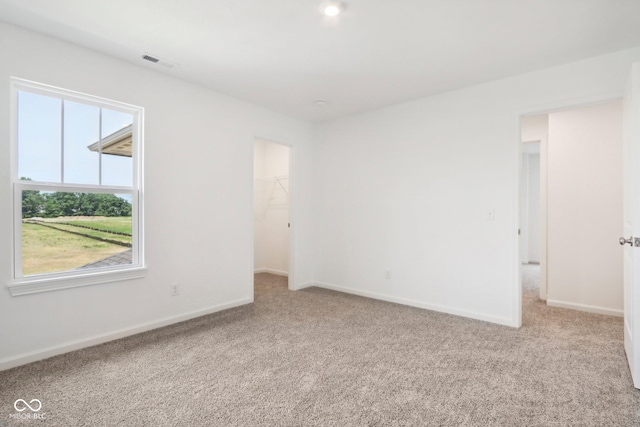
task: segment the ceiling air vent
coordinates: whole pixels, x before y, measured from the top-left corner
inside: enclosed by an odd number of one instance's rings
[[[167,68],[172,68],[176,66],[177,64],[170,61],[159,58],[155,56],[150,55],[146,53],[143,53],[142,58],[143,59],[150,62],[163,66]]]
[[[159,59],[146,54],[143,54],[142,58],[146,60],[154,63],[158,63],[160,61]]]

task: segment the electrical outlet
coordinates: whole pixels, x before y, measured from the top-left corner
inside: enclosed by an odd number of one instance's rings
[[[385,270],[385,278],[387,279],[391,279],[391,270]]]
[[[486,220],[491,221],[495,220],[495,210],[494,208],[490,208],[486,210],[486,212],[485,216]]]
[[[171,294],[172,296],[176,296],[180,294],[179,284],[175,284],[171,286]]]

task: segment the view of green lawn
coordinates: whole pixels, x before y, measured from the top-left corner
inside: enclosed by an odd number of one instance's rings
[[[130,245],[132,240],[131,236],[122,235],[109,233],[91,229],[82,228],[64,223],[59,223],[50,222],[44,223],[55,227],[60,230],[64,231],[68,231],[74,233],[79,233],[99,239],[107,240],[111,240],[120,242]]]
[[[83,219],[78,219],[74,217],[67,217],[53,218],[52,220],[56,222],[63,222],[76,225],[81,225],[103,230],[115,232],[124,233],[131,235],[132,231],[132,226],[131,217],[103,217],[98,216],[94,217],[80,217]]]
[[[86,264],[129,250],[127,247],[98,240],[96,238],[113,240],[131,245],[131,236],[120,235],[68,225],[58,224],[61,222],[123,233],[131,234],[131,217],[59,217],[57,218],[47,218],[43,223],[59,228],[55,229],[42,225],[25,221],[22,225],[22,253],[23,275],[39,274],[71,270],[78,268]],[[93,238],[76,235],[66,231],[89,235]]]

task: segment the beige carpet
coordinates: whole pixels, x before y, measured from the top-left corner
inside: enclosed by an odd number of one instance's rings
[[[536,298],[536,289],[525,280],[524,325],[520,330],[314,288],[292,293],[286,289],[286,279],[266,274],[256,275],[256,303],[0,373],[0,425],[87,426],[310,426],[314,425],[337,426],[637,426],[639,394],[632,386],[622,346],[621,319],[547,307]],[[41,399],[46,421],[10,420],[15,399]],[[535,283],[535,270],[524,272]]]

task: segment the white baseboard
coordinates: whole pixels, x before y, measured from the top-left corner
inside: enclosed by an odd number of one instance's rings
[[[426,303],[419,301],[391,296],[367,291],[358,290],[336,285],[326,283],[316,282],[311,285],[332,290],[390,302],[430,310],[488,322],[513,327],[518,327],[517,323],[512,319],[499,317],[452,307]]]
[[[314,282],[310,281],[308,282],[304,282],[296,286],[291,290],[301,290],[310,287],[316,286],[316,284]]]
[[[90,338],[72,341],[67,343],[30,352],[7,358],[0,360],[0,371],[9,369],[58,355],[107,342],[148,331],[184,321],[254,302],[252,297],[242,299],[228,303],[194,311],[179,315],[173,316],[127,328],[118,330],[104,334],[94,336]]]
[[[263,273],[268,273],[276,275],[288,277],[288,272],[286,271],[277,270],[268,268],[257,268],[259,269],[254,269],[254,274]]]
[[[570,309],[587,312],[598,314],[601,314],[619,317],[625,316],[623,310],[619,310],[602,307],[583,304],[555,300],[547,298],[547,305],[553,307]]]

